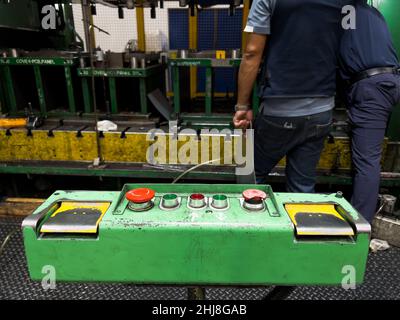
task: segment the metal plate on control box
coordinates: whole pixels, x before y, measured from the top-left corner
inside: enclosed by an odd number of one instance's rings
[[[354,236],[354,231],[350,224],[337,212],[334,204],[286,204],[285,206],[290,218],[295,226],[297,236]]]
[[[97,233],[98,226],[100,222],[110,205],[110,202],[62,202],[60,207],[45,221],[40,230],[41,233],[88,233],[90,234]]]

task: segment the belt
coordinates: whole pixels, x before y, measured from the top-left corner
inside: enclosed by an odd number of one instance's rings
[[[384,74],[393,74],[400,75],[400,68],[386,67],[381,67],[379,68],[374,68],[363,71],[359,73],[358,73],[349,80],[349,84],[352,85],[360,81],[377,75]]]

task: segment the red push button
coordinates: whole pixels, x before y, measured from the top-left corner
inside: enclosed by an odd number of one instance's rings
[[[205,198],[206,197],[202,194],[196,193],[198,194],[192,194],[190,197],[191,200],[204,200]]]
[[[199,193],[195,193],[195,194],[190,195],[189,200],[189,207],[193,209],[200,209],[205,207],[206,205],[206,200],[204,195]]]
[[[135,189],[130,191],[126,193],[126,199],[131,202],[140,204],[141,203],[145,203],[151,201],[155,196],[155,191],[151,189],[145,188],[138,188],[140,189]]]
[[[265,200],[267,197],[266,193],[260,190],[254,189],[248,189],[243,192],[243,199],[244,197],[245,201],[256,200]]]

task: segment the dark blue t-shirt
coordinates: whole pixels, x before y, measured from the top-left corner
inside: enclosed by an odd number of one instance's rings
[[[340,52],[340,72],[343,79],[348,80],[357,73],[373,68],[382,67],[395,67],[399,66],[399,62],[389,29],[383,16],[378,10],[366,3],[361,2],[356,4],[356,29],[350,29],[345,31],[342,37]]]

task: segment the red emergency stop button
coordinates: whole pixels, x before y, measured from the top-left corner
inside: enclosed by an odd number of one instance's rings
[[[155,191],[151,189],[147,188],[139,188],[130,191],[126,193],[126,197],[128,201],[139,204],[144,203],[150,202],[155,196]]]
[[[244,197],[245,201],[248,201],[256,199],[260,200],[264,200],[267,198],[267,194],[264,192],[260,190],[254,189],[248,189],[243,192],[243,199]]]
[[[243,207],[247,210],[251,212],[259,211],[263,211],[265,208],[264,201],[267,197],[266,193],[260,190],[254,189],[248,189],[243,192],[243,199],[244,197]]]

